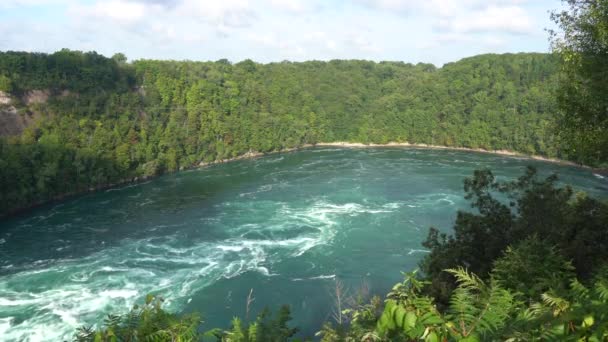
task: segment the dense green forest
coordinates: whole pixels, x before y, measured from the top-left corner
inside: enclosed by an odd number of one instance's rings
[[[581,161],[578,154],[569,154],[562,148],[554,131],[557,104],[552,94],[557,86],[558,59],[548,54],[481,55],[448,64],[439,69],[432,65],[346,60],[259,64],[249,60],[234,64],[224,60],[213,62],[188,62],[141,60],[130,63],[120,54],[107,58],[95,53],[62,50],[53,54],[0,52],[0,90],[11,96],[13,102],[0,108],[33,118],[24,130],[0,140],[0,214],[62,195],[177,170],[207,162],[235,157],[251,151],[268,152],[322,142],[344,141],[368,143],[404,142],[488,149],[503,149]],[[33,89],[48,95],[48,100],[32,100]]]

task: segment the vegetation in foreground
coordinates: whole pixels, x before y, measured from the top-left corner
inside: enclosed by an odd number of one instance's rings
[[[345,303],[330,309],[336,312],[333,321],[325,323],[314,338],[327,342],[350,341],[563,341],[608,341],[608,204],[581,194],[576,194],[568,187],[558,187],[555,174],[540,180],[534,168],[529,168],[517,181],[498,182],[490,170],[480,170],[464,182],[465,197],[471,201],[473,212],[458,211],[453,235],[442,234],[432,227],[424,244],[431,252],[421,262],[422,276],[416,272],[406,273],[404,281],[395,285],[383,300],[378,297],[341,298],[335,303]],[[229,330],[213,329],[207,332],[198,315],[177,316],[166,313],[160,306],[161,301],[150,296],[144,307],[136,307],[125,316],[110,316],[100,330],[82,328],[74,339],[78,341],[220,341],[242,342],[295,340],[296,329],[289,327],[290,310],[284,306],[273,319],[266,309],[251,323],[235,317]]]

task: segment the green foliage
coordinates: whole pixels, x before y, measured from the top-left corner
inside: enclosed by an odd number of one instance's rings
[[[280,308],[275,318],[272,317],[269,309],[265,308],[258,316],[254,322],[244,325],[240,318],[236,317],[233,319],[231,329],[226,331],[215,329],[206,334],[216,336],[218,341],[227,342],[280,342],[287,341],[297,333],[298,329],[289,327],[287,323],[292,319],[289,307],[285,305]]]
[[[122,65],[126,64],[127,62],[127,56],[122,53],[116,53],[111,57],[117,64]]]
[[[488,282],[462,268],[445,270],[457,279],[457,286],[452,294],[449,306],[445,312],[439,311],[433,302],[433,298],[425,295],[415,282],[423,283],[408,273],[404,282],[396,285],[387,297],[382,313],[377,317],[375,326],[364,328],[354,326],[335,329],[326,324],[319,333],[325,342],[349,341],[490,341],[608,341],[608,278],[598,277],[591,288],[585,286],[573,277],[567,289],[562,290],[562,297],[552,289],[542,294],[538,300],[525,304],[517,300],[517,294],[501,286],[500,282],[493,279]]]
[[[538,179],[535,169],[529,167],[525,174],[514,182],[498,182],[490,170],[475,171],[473,178],[465,180],[465,198],[469,199],[476,212],[458,212],[454,228],[454,234],[449,236],[432,227],[423,245],[432,251],[421,261],[421,268],[431,281],[428,290],[442,305],[446,304],[456,283],[454,278],[442,270],[463,266],[484,279],[489,278],[496,259],[502,256],[509,245],[517,245],[522,241],[535,236],[542,236],[548,245],[543,247],[546,251],[554,249],[547,257],[556,256],[552,260],[547,259],[545,265],[551,265],[553,271],[563,270],[559,278],[568,276],[564,260],[570,260],[576,269],[576,274],[583,279],[588,279],[597,267],[602,265],[608,257],[608,236],[604,233],[608,219],[608,204],[583,196],[575,196],[569,187],[556,187],[557,178],[554,174],[543,180]],[[521,245],[514,248],[523,250],[523,256],[508,251],[506,258],[499,261],[500,280],[505,281],[504,285],[514,290],[519,290],[515,282],[520,281],[504,274],[528,265],[517,265],[533,248],[542,247],[532,242],[532,246]],[[533,296],[546,289],[543,285],[536,283],[539,288],[530,288],[523,292]],[[536,255],[540,259],[546,256]]]
[[[160,308],[164,299],[148,295],[146,299],[145,304],[141,306],[135,305],[129,313],[122,315],[108,315],[100,329],[94,329],[91,327],[80,327],[74,337],[74,342],[85,342],[89,341],[94,342],[134,341],[167,342],[183,342],[198,341],[200,337],[198,330],[201,323],[200,318],[197,314],[192,314],[180,317],[169,313]]]
[[[599,277],[594,283],[592,287],[586,287],[574,278],[571,282],[569,290],[558,293],[552,290],[543,294],[541,300],[532,304],[524,310],[519,311],[517,316],[513,321],[508,331],[512,341],[549,340],[570,341],[608,341],[608,299],[606,291],[607,278]]]
[[[195,313],[179,317],[166,311],[162,307],[163,299],[152,295],[147,295],[144,306],[135,305],[129,313],[122,315],[109,314],[100,328],[85,326],[79,328],[73,338],[73,342],[112,342],[116,341],[185,342],[217,340],[223,342],[281,342],[288,341],[297,333],[298,329],[289,327],[288,323],[292,319],[288,306],[282,306],[273,319],[269,310],[265,309],[259,314],[254,322],[244,325],[240,318],[234,317],[231,328],[227,331],[217,328],[210,330],[204,334],[200,333],[202,322],[199,315]]]
[[[508,319],[516,304],[514,297],[508,290],[503,289],[500,285],[493,281],[488,285],[477,276],[468,272],[462,268],[446,270],[453,275],[456,279],[458,286],[454,292],[451,299],[448,317],[452,320],[453,324],[447,323],[452,329],[452,334],[458,339],[463,338],[476,338],[486,336],[490,336],[506,325]]]
[[[12,90],[12,82],[10,78],[4,75],[0,74],[0,91],[5,92],[11,92]]]
[[[84,53],[79,51],[71,51],[66,49],[51,54],[18,52],[0,52],[0,73],[12,79],[14,92],[21,93],[36,89],[48,89],[53,91],[68,90],[83,93],[106,91],[115,92],[124,92],[134,85],[134,76],[132,71],[121,67],[113,60],[93,52]]]
[[[469,58],[437,68],[423,64],[416,65],[392,62],[344,61],[260,64],[250,61],[233,64],[226,62],[185,62],[140,60],[128,64],[120,53],[108,59],[93,52],[63,50],[52,54],[0,52],[0,74],[10,78],[14,94],[23,99],[31,89],[48,90],[51,95],[49,102],[27,106],[20,102],[20,110],[35,112],[38,118],[20,137],[4,138],[0,159],[13,167],[0,169],[1,186],[9,187],[14,171],[33,176],[19,178],[19,191],[0,192],[0,213],[51,199],[59,195],[78,192],[140,177],[161,174],[211,161],[235,157],[252,151],[267,152],[322,142],[343,141],[384,143],[391,141],[493,149],[505,149],[557,157],[562,156],[551,127],[556,109],[550,90],[556,83],[557,59],[545,54],[485,55]],[[55,150],[52,162],[40,161],[35,151]]]
[[[377,335],[392,340],[413,340],[423,339],[427,341],[449,340],[457,340],[476,341],[483,337],[491,336],[504,327],[516,303],[512,294],[495,283],[487,285],[478,277],[461,268],[447,271],[457,278],[458,286],[452,296],[450,306],[447,314],[440,313],[433,304],[433,300],[429,297],[422,295],[419,288],[412,282],[412,278],[406,278],[406,282],[400,286],[396,286],[389,296],[403,298],[400,300],[388,299],[384,311],[377,324],[376,331]]]
[[[564,0],[567,10],[552,13],[552,20],[559,25],[560,31],[552,33],[552,40],[553,50],[560,56],[562,69],[559,85],[558,100],[563,116],[560,127],[564,140],[571,156],[576,159],[583,162],[600,164],[608,162],[608,137],[605,132],[608,128],[608,98],[606,94],[608,87],[608,1],[604,0],[587,1],[583,0]]]
[[[513,246],[507,247],[505,254],[494,262],[494,267],[491,273],[494,280],[504,288],[519,294],[524,301],[539,300],[542,294],[552,289],[561,291],[567,289],[570,281],[575,277],[574,268],[569,261],[547,242],[541,240],[535,235]]]

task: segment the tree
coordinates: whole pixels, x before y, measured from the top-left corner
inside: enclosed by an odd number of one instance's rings
[[[526,302],[541,300],[541,295],[552,289],[560,291],[567,289],[570,281],[575,277],[574,268],[556,248],[546,241],[540,240],[537,236],[533,236],[512,247],[509,246],[502,257],[496,260],[491,275],[503,288],[511,290],[519,296]]]
[[[490,279],[495,260],[506,254],[507,259],[500,259],[499,265],[509,272],[522,267],[514,264],[519,259],[535,260],[531,250],[544,251],[550,254],[536,256],[541,259],[557,252],[562,260],[570,260],[576,269],[576,276],[585,281],[608,259],[608,234],[605,228],[608,221],[608,204],[582,195],[574,196],[572,189],[567,186],[559,187],[556,174],[540,180],[535,169],[530,166],[524,174],[515,181],[499,182],[490,170],[476,170],[473,177],[464,181],[465,198],[471,201],[474,212],[458,211],[453,235],[441,234],[438,229],[431,228],[423,245],[431,251],[419,264],[431,282],[427,289],[438,301],[439,305],[447,305],[451,292],[456,286],[455,278],[442,270],[463,266],[483,279]],[[519,244],[536,236],[542,237],[549,245],[527,242],[533,245]],[[546,266],[551,266],[555,272],[563,262],[546,260]],[[535,284],[539,289],[530,289],[529,295],[534,295],[546,288],[541,284]],[[510,278],[504,280],[517,291],[516,281]]]
[[[0,74],[0,91],[5,92],[11,92],[12,90],[12,84],[11,79],[4,75]]]
[[[606,94],[608,90],[608,0],[563,0],[569,6],[567,10],[552,13],[552,19],[559,25],[561,32],[553,31],[551,37],[553,50],[561,57],[562,65],[562,71],[558,96],[560,107],[563,114],[560,127],[571,156],[582,162],[597,164],[608,162],[608,98]]]
[[[234,157],[250,152],[268,152],[320,142],[343,141],[384,143],[393,141],[482,147],[490,149],[511,149],[520,152],[558,156],[562,149],[553,135],[550,123],[555,121],[555,102],[550,90],[555,84],[557,58],[546,54],[479,55],[446,65],[439,69],[423,64],[415,65],[389,62],[347,61],[255,64],[248,61],[232,65],[228,61],[206,62],[139,60],[125,65],[126,57],[119,53],[109,59],[94,52],[63,50],[52,54],[15,52],[0,52],[0,74],[8,78],[13,93],[23,93],[35,89],[49,89],[51,96],[47,103],[19,109],[40,114],[20,138],[20,143],[36,146],[59,137],[70,150],[58,165],[57,186],[45,187],[45,195],[36,191],[45,179],[23,178],[21,199],[7,201],[2,213],[69,192],[78,192],[89,188],[175,170],[205,162]],[[38,170],[45,168],[44,164],[27,162],[28,158],[14,158],[12,166],[27,173],[43,176]],[[5,151],[26,151],[18,147],[10,146]],[[71,154],[79,155],[77,163],[70,163]],[[7,179],[5,188],[12,190],[11,181]],[[85,168],[82,157],[85,153],[87,162]],[[6,139],[8,146],[16,140]]]
[[[123,53],[116,53],[111,57],[117,64],[122,65],[126,64],[128,59],[127,58]]]

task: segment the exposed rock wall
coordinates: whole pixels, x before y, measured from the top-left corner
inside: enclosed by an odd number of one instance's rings
[[[20,114],[15,107],[12,106],[4,107],[5,108],[0,107],[0,136],[16,136],[22,134],[23,130],[34,122],[34,115],[28,113]]]
[[[12,99],[9,94],[2,91],[0,91],[0,105],[7,105],[11,104],[12,100]]]
[[[45,90],[34,90],[26,92],[21,99],[23,102],[16,100],[8,93],[0,91],[0,137],[11,136],[17,136],[22,134],[26,127],[34,123],[36,114],[26,109],[18,110],[15,106],[19,106],[19,103],[25,103],[27,105],[47,102],[50,94],[50,92]]]
[[[23,100],[26,105],[34,104],[39,103],[45,103],[49,100],[50,92],[47,90],[29,90],[24,96]]]

